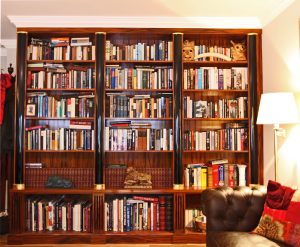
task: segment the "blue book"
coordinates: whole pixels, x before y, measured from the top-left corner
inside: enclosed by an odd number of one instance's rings
[[[218,175],[219,181],[219,186],[224,186],[225,182],[224,177],[224,164],[220,164],[219,166],[219,170],[217,171],[219,171]]]
[[[45,101],[44,114],[45,117],[48,117],[48,96],[45,96]]]
[[[198,70],[198,89],[203,89],[203,84],[202,80],[203,74],[203,70],[204,69],[200,68]]]

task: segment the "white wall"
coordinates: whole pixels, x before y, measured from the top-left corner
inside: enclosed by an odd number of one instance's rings
[[[299,31],[300,1],[297,0],[275,19],[263,28],[262,46],[263,58],[263,92],[289,91],[293,92],[297,100],[298,108],[300,108],[300,74]],[[277,181],[287,185],[300,187],[300,125],[284,125],[283,127],[287,129],[286,137],[279,137],[278,141],[279,147],[279,157]],[[273,131],[272,126],[265,125],[264,128],[264,183],[267,184],[268,179],[274,179],[274,164]]]

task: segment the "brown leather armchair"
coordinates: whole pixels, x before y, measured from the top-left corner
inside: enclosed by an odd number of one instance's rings
[[[266,187],[262,186],[255,187],[236,187],[232,188],[228,187],[221,187],[213,189],[208,189],[203,192],[201,196],[201,204],[203,212],[207,218],[207,232],[206,237],[207,243],[207,247],[258,247],[279,247],[277,246],[287,247],[288,245],[281,243],[275,242],[264,237],[251,232],[257,226],[263,211],[266,193]]]

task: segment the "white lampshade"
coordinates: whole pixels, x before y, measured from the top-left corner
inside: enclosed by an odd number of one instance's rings
[[[275,125],[291,123],[295,123],[299,122],[299,118],[298,111],[296,105],[295,99],[292,93],[284,92],[277,92],[275,93],[265,93],[261,95],[261,99],[258,113],[257,124],[273,124]]]

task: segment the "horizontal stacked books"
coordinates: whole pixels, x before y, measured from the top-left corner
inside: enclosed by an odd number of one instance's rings
[[[114,45],[110,40],[106,40],[106,51],[105,56],[106,60],[135,60],[139,61],[148,60],[161,60],[165,61],[166,60],[171,61],[173,58],[173,42],[164,40],[157,40],[150,44],[138,42],[136,44],[128,45]]]
[[[105,231],[124,232],[136,230],[143,231],[141,230],[160,231],[172,231],[173,225],[173,200],[172,196],[168,195],[160,195],[155,197],[137,196],[118,198],[114,198],[107,200],[104,204],[104,223],[105,221],[104,229]]]
[[[27,231],[52,231],[57,230],[70,231],[74,231],[91,232],[92,220],[92,203],[85,200],[79,201],[65,198],[64,196],[57,197],[53,199],[31,196],[26,199],[26,227]]]
[[[244,118],[248,116],[248,108],[247,110],[248,102],[248,97],[239,97],[235,99],[220,99],[216,101],[198,100],[192,100],[189,95],[184,98],[184,117],[187,118]]]
[[[89,37],[78,38],[74,38],[64,37],[59,38],[43,39],[31,38],[31,42],[27,50],[27,55],[28,60],[95,60],[95,46],[90,42]]]
[[[207,89],[214,90],[212,89],[219,90],[248,90],[248,69],[241,67],[234,67],[230,69],[226,69],[214,67],[201,67],[197,69],[192,68],[188,69],[184,69],[184,77],[183,83],[184,89]]]
[[[221,150],[244,151],[248,150],[248,128],[226,128],[224,129],[214,130],[200,131],[188,130],[184,132],[184,150],[193,150],[197,151],[206,150]]]
[[[105,82],[106,88],[115,89],[172,89],[173,79],[173,68],[169,67],[143,67],[127,68],[123,68],[118,65],[106,65],[106,73]]]
[[[173,101],[171,96],[158,96],[154,97],[149,95],[136,95],[132,97],[120,94],[106,94],[109,98],[109,117],[146,118],[168,118],[172,117],[173,109]]]
[[[71,65],[65,68],[62,64],[36,63],[28,64],[27,84],[27,88],[38,89],[48,88],[47,89],[54,88],[88,88],[90,89],[94,87],[95,76],[94,74],[95,72],[93,68],[75,65]]]
[[[153,129],[146,126],[139,125],[135,126],[128,121],[127,123],[114,123],[110,126],[105,127],[105,149],[106,151],[110,150],[114,151],[131,150],[143,151],[150,150],[173,150],[173,130],[164,128],[162,129]]]
[[[211,161],[206,164],[202,163],[194,164],[188,164],[184,171],[184,181],[185,187],[189,188],[194,187],[192,188],[197,188],[204,189],[208,187],[210,188],[214,187],[223,186],[244,186],[246,182],[246,165],[242,164],[229,164],[227,159],[223,159],[221,160],[215,160]]]
[[[94,135],[94,130],[91,129],[91,122],[70,122],[70,128],[59,128],[54,130],[46,128],[40,125],[26,128],[27,142],[26,144],[27,150],[94,150],[94,144],[95,140]]]
[[[47,181],[50,176],[58,176],[71,181],[74,188],[83,189],[88,189],[93,188],[94,184],[94,169],[85,167],[86,168],[69,168],[71,167],[65,168],[56,168],[48,167],[47,168],[48,164],[34,163],[26,163],[25,166],[26,170],[25,171],[25,184],[26,188],[45,188]],[[35,165],[33,164],[41,164],[41,166]]]
[[[90,94],[91,95],[75,95],[76,97],[69,95],[65,95],[59,98],[59,100],[57,96],[49,96],[45,93],[36,92],[27,93],[27,104],[34,104],[36,109],[34,115],[38,117],[61,117],[59,118],[68,117],[82,117],[80,118],[89,117],[93,117],[94,113],[94,95]]]

